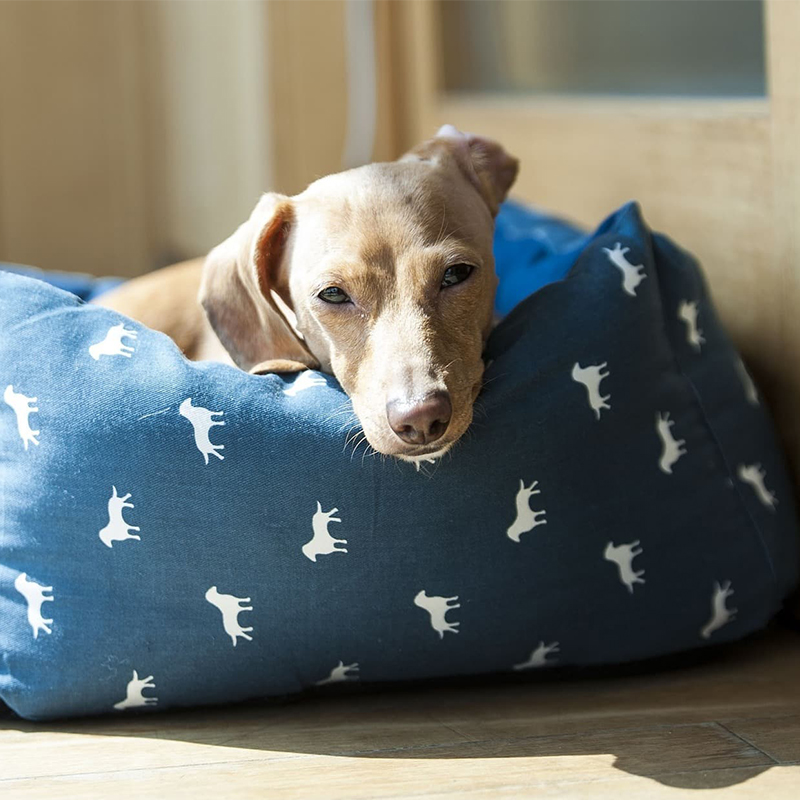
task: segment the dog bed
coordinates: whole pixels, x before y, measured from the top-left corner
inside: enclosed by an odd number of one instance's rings
[[[352,450],[347,399],[333,378],[319,373],[253,376],[224,365],[187,362],[167,337],[30,276],[0,272],[0,696],[16,713],[31,719],[150,710],[282,695],[317,686],[496,673],[533,673],[549,666],[615,664],[736,640],[764,626],[797,581],[797,533],[791,486],[761,397],[719,323],[696,263],[666,238],[649,231],[635,203],[620,208],[591,235],[519,205],[506,204],[497,224],[498,310],[508,313],[488,341],[486,382],[471,429],[449,457],[421,467]]]

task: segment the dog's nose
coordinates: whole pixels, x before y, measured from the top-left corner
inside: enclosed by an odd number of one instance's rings
[[[420,398],[396,398],[387,402],[386,409],[389,424],[398,437],[409,444],[422,445],[439,439],[447,429],[451,416],[452,410],[449,393],[445,391],[434,391]]]

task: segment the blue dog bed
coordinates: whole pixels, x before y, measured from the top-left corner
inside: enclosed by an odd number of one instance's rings
[[[330,375],[252,376],[224,365],[187,362],[167,337],[30,276],[0,272],[0,698],[19,714],[34,719],[228,702],[297,692],[316,685],[535,671],[553,665],[591,665],[627,662],[736,640],[764,626],[797,580],[797,533],[791,487],[762,400],[720,325],[695,261],[665,238],[648,230],[635,203],[623,206],[590,235],[518,205],[506,204],[497,224],[498,310],[509,313],[488,340],[486,382],[472,430],[443,462],[422,466],[365,456],[348,446],[347,398]]]

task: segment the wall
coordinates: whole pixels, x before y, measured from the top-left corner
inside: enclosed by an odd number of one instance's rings
[[[265,2],[197,2],[23,2],[0,2],[0,259],[34,264],[46,268],[131,276],[174,260],[207,251],[246,217],[261,191],[271,187],[267,41],[268,23]]]

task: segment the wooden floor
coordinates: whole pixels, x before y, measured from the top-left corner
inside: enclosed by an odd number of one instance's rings
[[[374,798],[611,798],[628,800],[670,798],[759,798],[795,800],[800,796],[800,634],[780,629],[743,644],[708,663],[647,674],[494,686],[441,687],[315,698],[287,704],[36,724],[0,718],[0,795],[10,798],[96,798],[122,800],[129,798]]]

